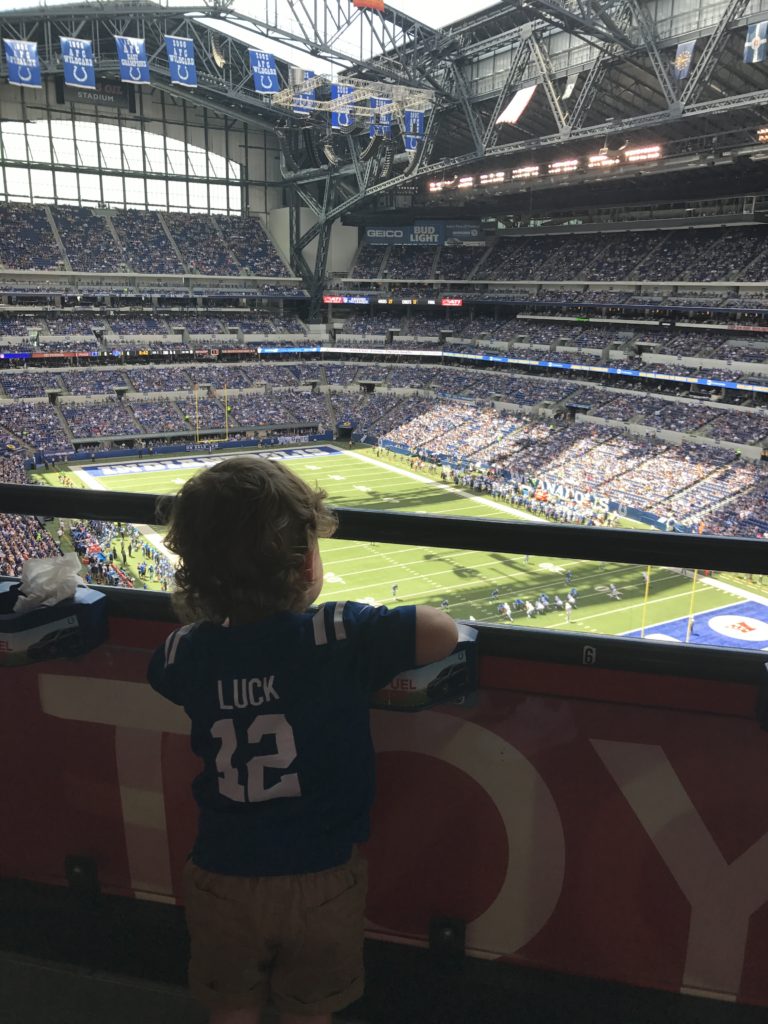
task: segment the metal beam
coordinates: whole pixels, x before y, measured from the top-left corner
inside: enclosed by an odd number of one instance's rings
[[[517,82],[530,57],[530,38],[532,34],[532,26],[526,25],[521,35],[505,79],[498,96],[483,138],[483,144],[484,150],[495,144],[499,133],[498,118],[509,101],[513,87]]]
[[[463,114],[471,135],[477,155],[482,156],[484,149],[484,139],[481,133],[482,126],[479,122],[478,116],[472,104],[468,89],[462,69],[456,61],[450,61],[452,75]]]
[[[661,55],[658,44],[659,40],[655,25],[650,19],[646,7],[638,0],[627,0],[633,14],[646,51],[668,107],[674,108],[679,102],[669,74],[668,64]]]
[[[567,116],[561,104],[554,82],[554,76],[547,52],[543,49],[534,31],[530,38],[530,44],[531,51],[538,66],[547,98],[558,128],[562,132],[566,126]]]
[[[708,81],[724,49],[724,36],[728,28],[733,21],[741,17],[749,4],[749,0],[727,0],[726,5],[712,34],[709,38],[700,57],[696,62],[690,75],[683,88],[680,99],[683,106],[695,101],[701,90]]]

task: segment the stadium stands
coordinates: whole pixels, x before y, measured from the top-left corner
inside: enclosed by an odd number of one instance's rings
[[[379,279],[384,256],[387,252],[387,247],[363,244],[358,251],[355,262],[349,273],[349,277],[371,280]]]
[[[103,401],[86,402],[74,404],[70,403],[61,403],[61,411],[74,438],[88,439],[115,436],[134,436],[142,432],[139,424],[132,414],[131,408],[127,403],[111,399]]]
[[[435,270],[434,276],[449,281],[461,281],[468,280],[473,274],[481,257],[485,252],[485,247],[456,245],[450,246],[445,245],[439,248],[437,264]]]
[[[430,279],[434,277],[433,269],[438,247],[432,246],[422,246],[392,245],[385,268],[384,276],[391,280],[411,280]]]
[[[55,239],[48,220],[46,208],[42,206],[27,206],[19,204],[0,204],[0,264],[4,267],[23,270],[64,270],[65,266],[63,255]]]
[[[292,276],[290,270],[286,267],[258,219],[252,216],[240,217],[215,216],[214,220],[224,235],[233,258],[244,272],[252,275],[269,277]]]
[[[190,273],[199,274],[232,275],[239,273],[239,266],[228,247],[224,235],[213,218],[204,215],[181,213],[169,213],[164,215],[166,224],[182,258]]]
[[[144,274],[183,274],[185,270],[157,213],[150,211],[131,210],[115,211],[112,215],[112,221],[125,254],[126,261],[132,270]]]
[[[50,209],[73,271],[90,272],[116,272],[125,269],[124,256],[107,227],[105,218],[89,208],[69,206],[57,206]]]

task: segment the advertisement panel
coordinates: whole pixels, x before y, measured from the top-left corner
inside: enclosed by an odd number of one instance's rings
[[[483,240],[482,228],[479,222],[445,222],[445,241],[464,242],[478,242]]]
[[[466,952],[516,964],[768,1006],[768,876],[765,871],[768,807],[760,782],[768,772],[768,747],[755,715],[757,686],[724,673],[719,680],[604,666],[601,637],[585,636],[581,663],[561,664],[480,654],[478,704],[411,713],[372,712],[372,733],[378,759],[378,789],[371,840],[365,845],[371,873],[366,916],[369,936],[425,945],[434,911],[466,921]],[[37,738],[35,771],[0,775],[0,800],[12,824],[0,848],[2,877],[63,886],[65,858],[77,850],[95,859],[102,892],[175,903],[182,900],[182,871],[194,838],[197,815],[190,784],[201,767],[190,749],[189,721],[182,710],[159,697],[145,682],[148,657],[175,624],[112,617],[109,643],[74,662],[63,659],[7,670],[6,713],[0,721],[0,738],[9,764],[28,764],[30,737]]]
[[[374,227],[366,229],[365,240],[368,244],[377,244],[384,245],[393,244],[416,245],[438,245],[443,243],[445,239],[445,226],[443,221],[418,221],[413,224],[394,227]]]

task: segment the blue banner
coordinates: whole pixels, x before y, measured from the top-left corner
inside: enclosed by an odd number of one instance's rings
[[[332,129],[344,129],[353,127],[355,123],[355,118],[353,113],[351,104],[347,104],[332,111],[331,118],[331,125]],[[341,99],[348,96],[354,92],[354,87],[351,85],[333,83],[331,86],[331,100]]]
[[[756,63],[765,61],[766,57],[766,45],[768,33],[768,21],[748,25],[746,41],[744,48],[744,62],[749,63]]]
[[[40,67],[36,42],[3,39],[6,60],[8,68],[8,78],[9,84],[24,87],[40,88],[42,84]]]
[[[140,38],[116,36],[115,41],[120,69],[120,81],[136,84],[148,84],[150,80],[148,61],[146,53],[145,40]]]
[[[391,137],[391,128],[392,116],[391,109],[387,113],[387,108],[391,108],[392,102],[391,99],[384,97],[370,97],[371,115],[371,122],[369,132],[370,137],[380,136],[387,138]]]
[[[687,78],[690,73],[696,40],[692,40],[678,44],[672,73],[675,80],[682,80]]]
[[[183,86],[193,88],[197,86],[197,80],[193,40],[185,37],[165,36],[164,38],[169,64],[171,82]]]
[[[60,37],[61,56],[64,70],[64,84],[79,88],[96,89],[95,71],[91,41],[67,37]]]
[[[249,49],[249,58],[253,81],[254,90],[258,93],[277,93],[281,91],[278,74],[276,66],[275,57],[271,54],[253,49]]]
[[[404,139],[406,151],[415,151],[424,133],[425,116],[423,111],[417,111],[405,110],[404,115]]]
[[[313,108],[307,101],[311,101],[315,99],[315,89],[313,88],[297,93],[294,98],[293,107],[293,113],[309,116]],[[306,81],[314,78],[315,74],[311,71],[304,71],[304,80]]]

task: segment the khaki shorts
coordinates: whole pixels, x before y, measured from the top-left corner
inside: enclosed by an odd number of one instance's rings
[[[191,939],[189,978],[191,991],[199,1001],[212,1010],[262,1007],[271,1001],[279,1010],[306,1015],[329,1013],[342,1009],[362,996],[364,985],[363,954],[363,926],[367,887],[367,863],[356,847],[348,864],[320,872],[301,875],[247,877],[222,875],[203,870],[188,860],[184,869],[185,910]]]

